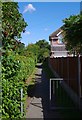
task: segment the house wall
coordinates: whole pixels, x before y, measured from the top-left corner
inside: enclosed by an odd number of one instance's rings
[[[59,57],[67,57],[67,53],[68,52],[64,51],[59,52],[61,51],[55,51],[53,55],[53,57],[56,57],[54,58]]]
[[[67,57],[67,51],[65,50],[65,46],[62,41],[63,36],[62,35],[60,31],[56,36],[52,37],[54,36],[50,37],[51,53],[52,53],[51,57]],[[59,52],[60,51],[62,52]]]
[[[57,44],[58,44],[58,40],[54,40],[54,39],[50,41],[50,45],[53,46]]]
[[[57,44],[53,46],[51,46],[51,52],[54,54],[51,56],[56,57],[67,57],[68,53],[65,48],[65,45],[63,44]]]
[[[63,43],[62,38],[63,40],[63,37],[61,33],[60,35],[59,33],[58,38],[59,43]]]

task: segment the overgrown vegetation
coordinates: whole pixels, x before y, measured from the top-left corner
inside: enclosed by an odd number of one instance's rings
[[[38,63],[36,62],[40,63],[44,61],[49,55],[50,51],[50,45],[49,44],[46,40],[42,39],[44,40],[40,40],[34,44],[30,44],[26,47],[25,54],[26,55],[33,57],[35,57],[35,62]]]
[[[49,54],[49,49],[39,47],[42,45],[40,44],[44,44],[44,47],[46,47],[46,44],[49,48],[49,43],[44,40],[42,40],[34,44],[29,44],[26,48],[24,44],[20,42],[21,34],[21,32],[25,32],[25,28],[27,25],[21,13],[20,14],[18,8],[18,3],[14,2],[5,2],[3,3],[2,4],[2,10],[3,14],[2,19],[2,45],[3,43],[2,50],[2,54],[1,58],[2,64],[2,107],[1,105],[2,111],[2,118],[6,118],[10,119],[17,118],[22,118],[24,115],[24,110],[22,114],[21,111],[21,102],[25,101],[24,100],[24,97],[27,93],[27,88],[26,81],[32,73],[34,71],[36,63],[39,62],[43,62],[43,61]],[[21,99],[21,89],[23,89],[23,99]]]
[[[82,54],[82,26],[81,28],[82,24],[82,14],[77,14],[79,15],[73,15],[68,18],[67,18],[63,20],[64,24],[63,28],[64,32],[64,42],[66,42],[66,46],[69,51],[74,51],[77,55],[78,53]]]
[[[24,56],[23,53],[25,51],[25,47],[24,44],[17,40],[21,38],[21,34],[22,30],[24,32],[27,25],[27,24],[24,20],[21,13],[19,13],[18,8],[18,3],[10,2],[6,2],[8,3],[3,3],[2,6],[3,15],[2,20],[2,45],[3,43],[2,51],[3,51],[2,55],[3,55],[1,59],[2,59],[2,118],[6,118],[10,119],[15,118],[19,118],[23,117],[24,114],[22,113],[21,115],[21,101],[23,101],[21,98],[21,89],[23,89],[23,98],[26,94],[26,88],[25,81],[31,74],[35,67],[35,59],[30,56]]]
[[[44,40],[38,40],[40,41],[36,42],[37,43],[35,44],[39,46],[38,57],[38,62],[42,62],[48,57],[49,57],[50,50],[50,46],[48,42],[47,41],[43,39]]]

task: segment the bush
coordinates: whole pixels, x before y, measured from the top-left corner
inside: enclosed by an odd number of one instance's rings
[[[2,67],[2,98],[3,102],[2,107],[2,118],[19,118],[23,117],[21,115],[21,88],[23,88],[23,97],[25,96],[26,92],[25,84],[25,80],[27,79],[34,69],[35,67],[35,63],[33,59],[28,57],[17,55],[19,54],[15,55],[13,52],[9,52],[8,56],[4,56],[2,59],[2,64],[3,62]]]

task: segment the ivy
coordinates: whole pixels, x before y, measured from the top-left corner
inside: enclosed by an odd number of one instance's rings
[[[27,24],[18,9],[18,3],[14,2],[4,2],[2,5],[2,10],[3,14],[2,21],[2,45],[3,43],[2,51],[2,55],[1,59],[2,63],[2,106],[0,106],[2,109],[2,116],[3,120],[4,118],[8,119],[7,118],[12,120],[14,118],[21,118],[25,115],[23,114],[21,114],[21,101],[23,102],[24,102],[24,98],[21,100],[21,89],[23,89],[23,97],[25,96],[27,92],[26,89],[25,80],[27,80],[27,79],[34,69],[35,67],[35,62],[33,58],[27,56],[27,57],[24,56],[21,51],[24,51],[25,47],[24,44],[17,40],[20,38],[21,38],[21,32],[24,31],[24,30],[27,25]]]
[[[35,67],[35,63],[33,59],[32,58],[28,58],[27,60],[27,57],[18,55],[12,55],[12,53],[8,56],[7,61],[7,62],[2,65],[2,91],[3,95],[2,93],[3,100],[2,98],[3,104],[2,114],[4,119],[4,116],[11,118],[19,118],[21,115],[20,110],[21,110],[20,106],[21,100],[21,94],[20,94],[21,92],[20,91],[22,87],[24,91],[22,92],[24,92],[23,95],[25,95],[26,94],[25,81],[29,76],[31,74]],[[2,62],[4,61],[3,59]]]

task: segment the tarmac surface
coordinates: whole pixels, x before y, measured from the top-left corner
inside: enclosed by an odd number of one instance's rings
[[[35,85],[32,89],[33,90],[28,93],[29,97],[31,97],[30,103],[28,108],[27,106],[27,111],[26,116],[27,120],[29,119],[27,118],[39,118],[45,120],[43,119],[54,118],[56,120],[63,118],[63,119],[66,118],[64,113],[63,113],[58,110],[52,110],[50,109],[49,94],[49,80],[46,75],[44,70],[42,69],[42,65],[41,64],[37,65],[37,67],[38,69],[35,75],[35,80],[36,84]],[[72,112],[71,114],[71,111],[69,116],[71,116]]]

